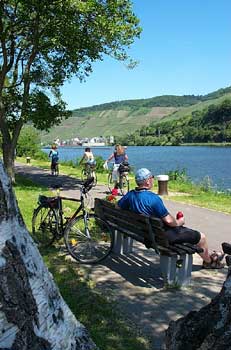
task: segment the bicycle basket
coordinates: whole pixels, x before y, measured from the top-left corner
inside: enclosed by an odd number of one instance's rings
[[[123,161],[120,165],[118,170],[119,170],[120,173],[129,172],[130,170],[130,166],[128,162],[127,161]]]
[[[55,197],[48,197],[43,195],[39,195],[38,200],[38,204],[45,208],[58,208],[58,199]]]

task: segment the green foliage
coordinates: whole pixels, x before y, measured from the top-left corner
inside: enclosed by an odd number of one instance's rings
[[[17,150],[16,155],[20,157],[25,156],[33,156],[40,151],[40,139],[39,134],[34,128],[30,126],[25,126],[22,130],[18,140],[17,146]]]
[[[95,0],[78,1],[32,0],[20,1],[2,1],[0,7],[0,81],[0,129],[2,133],[4,161],[7,166],[7,170],[12,170],[12,159],[20,131],[23,125],[30,121],[36,128],[47,131],[51,126],[59,124],[63,118],[71,115],[65,110],[66,106],[61,97],[60,88],[64,82],[74,76],[83,81],[92,71],[92,64],[97,60],[102,60],[105,54],[118,60],[127,62],[131,66],[132,64],[126,50],[140,34],[139,20],[132,11],[132,4],[130,0],[107,1]]]
[[[180,181],[189,181],[188,174],[187,176],[187,171],[184,167],[183,169],[170,170],[167,174],[169,176],[169,180]]]
[[[103,156],[95,156],[96,164],[96,171],[99,173],[104,173],[105,171],[103,167],[103,165],[105,162],[105,160],[101,157]]]

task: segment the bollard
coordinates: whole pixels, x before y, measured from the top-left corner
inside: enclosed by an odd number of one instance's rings
[[[30,157],[26,157],[26,163],[29,164],[30,164],[31,157],[30,159]]]
[[[156,176],[156,177],[158,181],[158,194],[161,195],[168,195],[168,185],[167,187],[168,183],[169,177],[168,175],[160,175]]]

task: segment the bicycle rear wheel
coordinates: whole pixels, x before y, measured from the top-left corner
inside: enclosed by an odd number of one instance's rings
[[[108,224],[93,214],[87,214],[86,218],[82,215],[76,218],[69,223],[65,230],[64,234],[64,238],[66,246],[70,255],[80,263],[91,264],[97,263],[104,259],[108,256],[112,249],[113,244],[114,236]]]
[[[35,242],[40,246],[46,247],[47,246],[51,245],[55,239],[58,231],[58,224],[57,215],[54,209],[50,208],[46,208],[42,206],[39,206],[34,212],[32,220],[32,236]]]
[[[127,174],[125,173],[121,173],[123,174],[120,174],[119,186],[121,194],[122,195],[126,194],[129,190],[129,179]]]

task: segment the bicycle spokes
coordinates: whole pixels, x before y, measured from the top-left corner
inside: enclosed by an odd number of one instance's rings
[[[110,252],[112,248],[113,235],[108,225],[102,220],[98,218],[93,214],[87,214],[87,216],[82,216],[75,219],[67,228],[64,236],[66,245],[69,252],[76,260],[82,263],[95,263],[100,261],[106,257]]]

